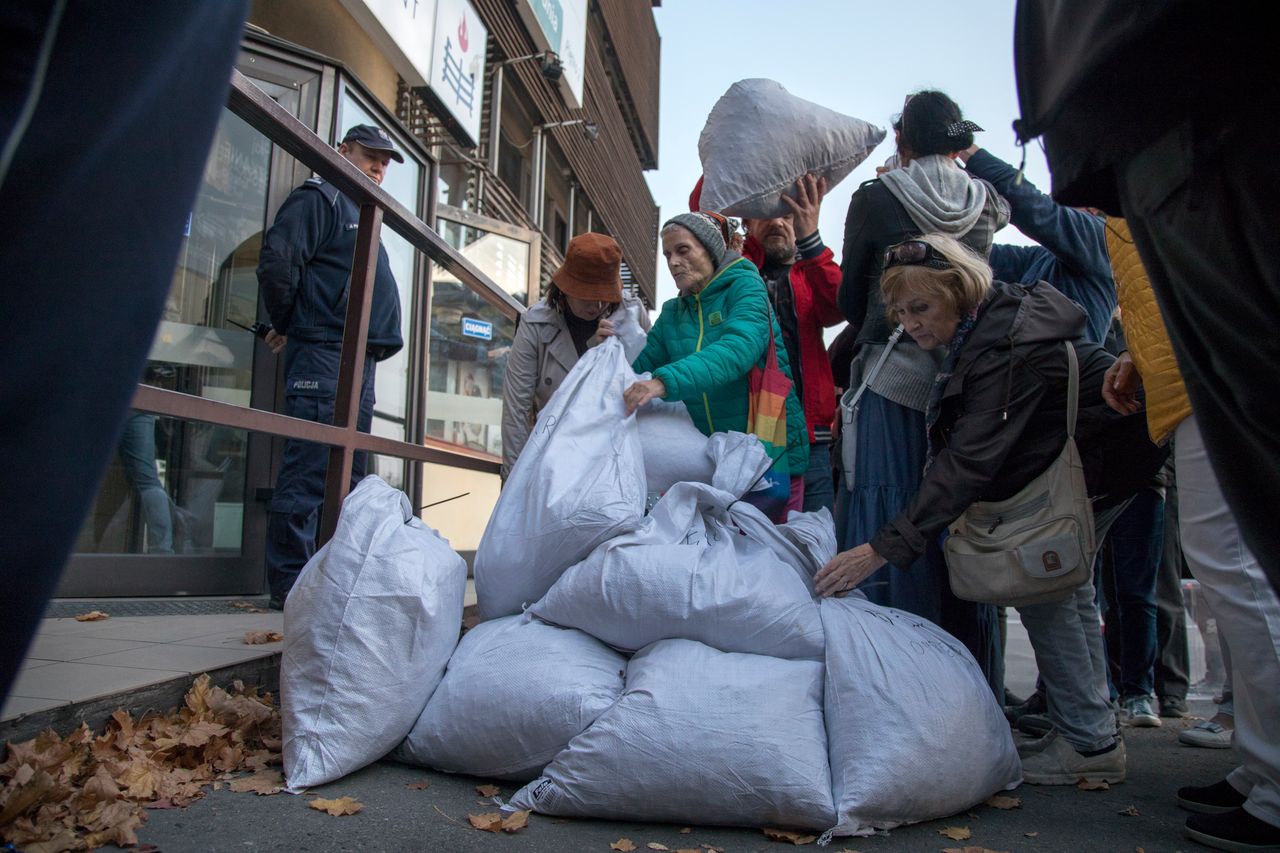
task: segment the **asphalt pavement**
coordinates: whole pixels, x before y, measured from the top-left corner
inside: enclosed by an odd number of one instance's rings
[[[791,845],[769,840],[759,829],[683,826],[631,822],[561,819],[534,814],[525,828],[514,834],[496,834],[471,828],[466,817],[498,809],[474,789],[490,781],[382,762],[307,794],[262,796],[215,790],[186,809],[150,811],[148,824],[138,831],[139,841],[164,851],[247,850],[316,851],[596,851],[610,853],[612,843],[629,838],[640,853],[648,853],[652,842],[673,851],[711,845],[731,853],[790,850]],[[1181,834],[1187,813],[1177,807],[1172,794],[1182,784],[1208,784],[1222,778],[1234,765],[1231,751],[1190,748],[1177,744],[1177,733],[1195,720],[1167,720],[1161,729],[1123,729],[1129,757],[1127,781],[1100,792],[1024,785],[1008,794],[1020,800],[1020,807],[1006,811],[982,804],[965,813],[864,838],[838,838],[825,850],[882,853],[971,848],[1012,853],[1039,851],[1150,853],[1206,850]],[[307,806],[313,797],[352,797],[364,805],[357,814],[335,818]],[[971,838],[958,842],[939,833],[950,826],[969,830]],[[1215,709],[1207,701],[1193,701],[1191,712],[1207,718]],[[499,797],[508,799],[518,786],[502,783]]]

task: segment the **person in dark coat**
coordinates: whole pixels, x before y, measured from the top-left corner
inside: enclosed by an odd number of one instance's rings
[[[359,224],[359,207],[325,180],[312,177],[287,196],[264,238],[256,274],[273,327],[265,339],[275,353],[284,350],[286,415],[322,423],[333,423],[339,365],[345,324],[348,292]],[[270,504],[266,557],[271,608],[280,610],[302,567],[315,552],[319,511],[323,500],[329,449],[323,445],[292,439],[287,441]],[[372,424],[376,363],[392,356],[403,347],[399,296],[385,246],[379,244],[357,428],[368,433]],[[390,161],[404,162],[385,131],[368,124],[351,127],[337,150],[376,183],[381,184]],[[365,476],[368,453],[356,452],[352,467],[351,488]]]

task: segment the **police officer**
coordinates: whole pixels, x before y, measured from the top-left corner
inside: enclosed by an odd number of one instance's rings
[[[338,372],[360,208],[325,180],[312,176],[288,196],[264,238],[256,274],[273,328],[266,338],[274,353],[284,350],[286,415],[329,424],[333,423]],[[280,609],[300,570],[316,550],[317,524],[329,454],[327,446],[304,441],[288,440],[271,502],[266,557],[272,608]],[[373,413],[375,364],[402,349],[399,296],[385,247],[379,245],[357,429],[369,432]],[[337,150],[376,183],[381,185],[390,160],[404,161],[383,129],[369,125],[357,125],[348,130]],[[352,470],[352,487],[366,474],[366,453],[356,453]]]

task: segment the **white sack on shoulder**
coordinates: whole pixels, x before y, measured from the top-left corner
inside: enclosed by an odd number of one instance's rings
[[[478,610],[484,619],[519,613],[523,606],[539,599],[566,568],[585,558],[597,545],[637,526],[643,514],[646,495],[644,464],[635,418],[627,415],[622,393],[636,379],[619,341],[612,337],[583,355],[537,418],[537,422],[500,495],[478,547],[474,565]]]
[[[286,601],[284,639],[280,674],[284,772],[291,791],[331,782],[380,758],[406,736],[439,682],[459,637],[466,583],[466,564],[443,539],[416,517],[406,495],[375,476],[367,476],[345,499],[333,538],[308,561]]]
[[[784,216],[792,212],[781,199],[783,194],[796,198],[795,181],[807,172],[827,179],[829,191],[861,163],[885,137],[884,129],[792,95],[776,81],[757,78],[735,82],[712,108],[697,144],[704,176],[700,207],[730,216],[769,218]]]
[[[630,661],[623,696],[547,766],[542,777],[518,791],[507,806],[512,809],[534,809],[544,814],[621,820],[820,829],[830,826],[834,815],[822,713],[822,664],[814,661],[791,661],[762,656],[724,653],[687,640],[667,640],[648,647]]]
[[[960,642],[924,618],[861,600],[830,598],[822,600],[821,611],[826,637],[825,715],[837,817],[835,835],[858,835],[962,812],[1021,781],[1021,767],[1007,722],[975,660]]]
[[[449,772],[524,782],[537,777],[547,763],[618,699],[623,688],[626,659],[580,631],[547,625],[527,614],[482,622],[465,635],[451,659],[445,677],[405,741],[389,756],[393,759]]]
[[[781,538],[767,519],[762,520],[768,531],[752,528],[745,536],[736,522],[742,517],[732,495],[702,484],[678,483],[658,501],[640,529],[602,544],[585,560],[567,570],[531,611],[548,622],[577,628],[623,651],[632,652],[659,640],[678,638],[695,640],[720,650],[819,661],[824,653],[820,614],[809,582],[795,568],[796,555],[785,561],[769,546]]]

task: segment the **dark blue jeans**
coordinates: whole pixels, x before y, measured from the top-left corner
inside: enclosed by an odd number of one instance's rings
[[[834,490],[829,441],[810,444],[810,461],[808,469],[804,474],[803,512],[813,512],[825,507],[834,513]]]
[[[1142,489],[1115,522],[1104,540],[1095,563],[1095,584],[1099,589],[1098,602],[1103,615],[1109,660],[1108,679],[1113,698],[1151,695],[1154,687],[1154,668],[1157,650],[1156,635],[1157,610],[1155,584],[1163,550],[1164,499],[1151,489]]]
[[[319,510],[323,502],[325,481],[330,452],[329,446],[290,439],[285,445],[281,466],[271,500],[266,553],[269,590],[272,596],[284,601],[303,567],[315,552]],[[338,368],[341,344],[296,343],[291,340],[286,350],[286,415],[328,424],[333,424]],[[374,401],[375,362],[367,356],[364,369],[358,429],[363,432],[370,432]],[[366,474],[367,453],[356,452],[350,481],[352,489]]]

